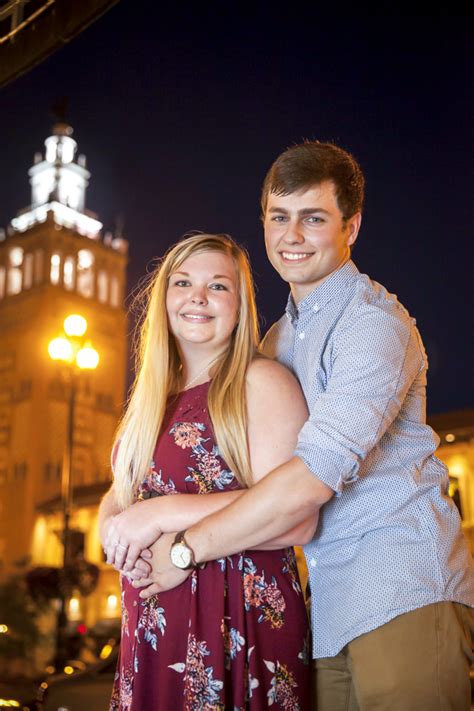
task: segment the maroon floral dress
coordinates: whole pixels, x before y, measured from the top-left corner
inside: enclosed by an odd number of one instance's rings
[[[292,548],[270,551],[246,551],[211,562],[203,569],[196,569],[187,580],[175,589],[142,600],[126,578],[122,577],[122,629],[120,653],[109,711],[221,711],[261,710],[269,706],[287,711],[306,711],[309,707],[309,637],[307,617]],[[220,457],[215,441],[207,408],[208,383],[182,392],[168,407],[149,472],[139,491],[139,499],[157,495],[175,495],[190,493],[208,495],[241,487]]]

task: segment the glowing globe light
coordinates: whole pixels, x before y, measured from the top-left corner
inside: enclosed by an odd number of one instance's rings
[[[87,323],[86,319],[82,316],[78,314],[71,314],[65,319],[64,324],[64,329],[66,334],[71,337],[80,337],[84,335],[87,329]]]
[[[92,370],[98,367],[99,359],[99,355],[97,351],[91,346],[85,346],[77,353],[76,358],[76,362],[79,368],[84,369],[88,369]]]
[[[67,362],[71,362],[73,359],[73,349],[71,343],[65,338],[61,337],[57,337],[51,341],[48,345],[48,352],[50,356],[53,360]]]

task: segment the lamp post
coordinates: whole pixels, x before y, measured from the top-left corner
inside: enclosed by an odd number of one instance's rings
[[[61,495],[63,522],[62,530],[63,554],[62,568],[60,572],[60,603],[57,621],[57,638],[55,658],[54,664],[57,670],[63,667],[67,657],[66,633],[68,620],[67,609],[68,598],[66,582],[69,562],[70,534],[70,523],[73,495],[72,464],[75,410],[77,390],[77,377],[79,372],[83,370],[93,370],[99,365],[99,354],[85,338],[85,334],[87,330],[87,320],[79,314],[71,314],[63,322],[64,333],[50,341],[48,348],[48,352],[51,359],[63,363],[67,369],[69,390],[68,395],[67,428],[63,459],[61,485]]]

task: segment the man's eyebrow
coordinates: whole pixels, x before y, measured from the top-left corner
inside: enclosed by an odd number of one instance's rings
[[[331,213],[323,208],[313,207],[315,208],[304,208],[297,211],[297,214],[301,216],[318,213],[322,213],[328,215]],[[274,213],[284,214],[288,215],[290,211],[281,207],[275,206],[269,208],[267,212]]]

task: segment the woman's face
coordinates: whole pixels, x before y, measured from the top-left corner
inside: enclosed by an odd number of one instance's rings
[[[169,328],[183,352],[189,352],[198,347],[212,354],[221,352],[229,343],[238,318],[238,311],[240,303],[236,268],[233,258],[225,253],[214,251],[207,251],[189,257],[170,275],[166,297],[166,305]]]

